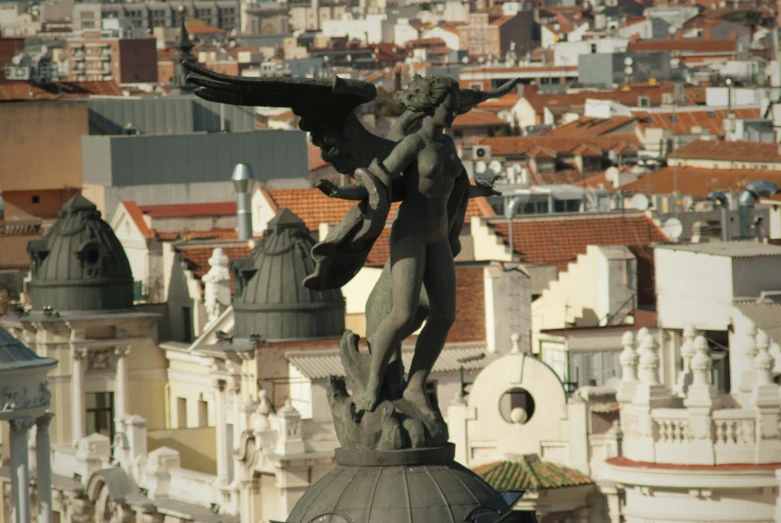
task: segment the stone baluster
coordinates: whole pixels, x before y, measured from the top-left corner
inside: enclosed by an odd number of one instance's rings
[[[638,368],[639,356],[634,346],[635,341],[633,333],[629,331],[622,336],[622,342],[624,349],[620,356],[620,363],[622,370],[622,376],[618,393],[616,398],[622,403],[631,403],[637,389],[638,381],[638,377],[637,372]]]
[[[83,438],[86,434],[84,375],[84,360],[87,354],[86,348],[76,347],[72,349],[71,374],[71,385],[72,397],[71,408],[72,410],[71,415],[73,445],[77,447],[79,439]]]
[[[640,347],[640,351],[641,355],[639,361],[639,380],[641,384],[649,386],[655,386],[660,384],[659,373],[659,367],[658,344],[652,335],[648,334],[641,340]]]
[[[34,418],[18,418],[10,421],[11,478],[12,491],[11,508],[11,517],[12,523],[27,523],[31,522],[30,497],[30,491],[29,487],[30,479],[27,444],[28,432],[35,422]]]
[[[712,383],[711,375],[713,363],[708,353],[708,342],[704,336],[697,336],[692,344],[695,353],[690,362],[692,377],[692,382],[688,389],[683,402],[689,412],[689,434],[688,459],[690,464],[709,465],[715,464],[715,455],[712,411],[721,405],[719,395]]]
[[[685,397],[688,389],[692,382],[691,360],[695,355],[694,340],[697,335],[697,332],[693,325],[688,324],[683,330],[683,341],[680,350],[683,366],[678,376],[676,387],[676,392],[678,396]]]
[[[757,412],[756,422],[757,430],[755,431],[756,449],[755,459],[757,463],[774,463],[781,460],[781,436],[779,429],[781,398],[778,385],[773,382],[773,370],[775,362],[773,356],[769,354],[769,340],[766,334],[760,331],[756,336],[756,344],[757,354],[754,358],[753,363],[756,380],[752,388],[750,400],[751,405]]]
[[[36,470],[37,488],[38,510],[38,523],[53,523],[52,504],[52,492],[51,447],[49,429],[50,422],[54,415],[53,413],[47,413],[36,419],[36,460],[37,466]]]
[[[642,355],[643,350],[644,350],[643,346],[643,342],[646,337],[650,335],[650,330],[646,327],[641,327],[637,332],[635,340],[636,342],[636,349],[639,355]]]
[[[231,383],[233,428],[232,433],[232,449],[239,449],[243,428],[241,421],[242,414],[241,413],[243,403],[241,395],[241,386],[240,377],[236,376]]]

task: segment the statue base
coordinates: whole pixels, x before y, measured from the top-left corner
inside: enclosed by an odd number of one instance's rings
[[[497,520],[510,509],[503,497],[472,471],[453,461],[455,446],[450,443],[441,447],[385,451],[357,451],[335,449],[336,467],[306,491],[287,518],[287,523],[446,523],[476,521],[488,523]]]

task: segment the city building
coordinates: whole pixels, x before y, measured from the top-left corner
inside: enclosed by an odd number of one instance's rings
[[[530,11],[521,11],[514,15],[505,15],[492,9],[486,9],[469,13],[465,24],[458,26],[461,48],[467,50],[469,56],[473,58],[484,58],[503,59],[508,52],[512,50],[518,56],[524,55],[539,45],[540,37],[539,25],[534,21],[534,13]]]
[[[112,80],[118,84],[152,82],[158,82],[156,41],[152,38],[132,37],[124,37],[123,31],[105,30],[82,30],[67,42],[67,53],[69,60],[69,68],[68,79],[72,81],[81,81]]]
[[[179,26],[179,16],[201,20],[207,25],[226,31],[240,28],[240,2],[233,0],[219,0],[215,2],[184,0],[173,0],[169,2],[139,2],[105,3],[100,2],[78,3],[73,4],[73,30],[100,29],[104,19],[121,18],[128,18],[134,27],[146,34],[156,28],[175,28]],[[179,13],[183,8],[183,14]]]

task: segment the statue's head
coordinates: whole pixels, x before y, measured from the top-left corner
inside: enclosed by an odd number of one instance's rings
[[[451,76],[435,75],[424,77],[416,75],[413,80],[409,83],[406,91],[396,92],[396,98],[407,110],[426,114],[435,119],[435,123],[449,128],[458,113],[459,101],[459,88],[457,83]]]

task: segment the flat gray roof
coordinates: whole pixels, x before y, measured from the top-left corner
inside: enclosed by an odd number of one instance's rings
[[[711,242],[707,243],[675,245],[675,244],[662,245],[655,247],[658,249],[664,249],[697,253],[738,258],[742,258],[766,256],[781,256],[781,246],[772,245],[750,241],[731,241],[729,242]]]

